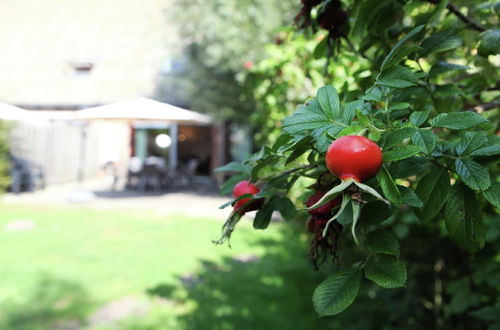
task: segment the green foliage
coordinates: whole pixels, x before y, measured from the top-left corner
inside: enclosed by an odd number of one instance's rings
[[[456,328],[465,324],[478,329],[495,320],[487,316],[497,302],[487,290],[500,287],[498,281],[490,284],[485,278],[496,276],[498,255],[499,158],[498,115],[498,59],[491,56],[498,54],[497,37],[498,14],[475,1],[468,4],[473,17],[456,14],[463,2],[383,1],[345,1],[341,4],[350,17],[351,31],[345,38],[311,28],[298,32],[285,30],[283,43],[270,45],[267,51],[268,56],[245,76],[246,87],[252,94],[257,106],[250,120],[259,125],[262,134],[256,137],[256,142],[263,145],[262,150],[242,165],[251,165],[252,181],[258,183],[267,199],[290,197],[298,209],[305,203],[304,196],[290,193],[305,186],[314,189],[330,175],[325,165],[325,153],[332,141],[346,135],[363,135],[376,142],[383,151],[383,165],[375,178],[362,182],[330,180],[327,185],[329,190],[313,209],[342,194],[342,205],[334,210],[328,224],[350,229],[341,231],[338,262],[341,267],[317,287],[313,297],[314,308],[321,315],[337,315],[363,294],[362,286],[375,285],[381,288],[405,288],[405,295],[415,297],[396,301],[411,311],[424,300],[435,315],[422,320],[413,319],[437,328]],[[453,281],[479,284],[481,293],[476,297]],[[476,253],[477,263],[465,265],[461,261],[470,257],[469,253]],[[493,270],[480,281],[476,278],[484,266]],[[303,221],[308,215],[298,211],[294,220]],[[413,328],[409,317],[399,326]],[[379,293],[382,299],[391,293]],[[240,170],[240,177],[249,178]],[[312,10],[312,22],[317,13]],[[321,234],[329,234],[326,227]],[[360,279],[362,273],[368,281]]]

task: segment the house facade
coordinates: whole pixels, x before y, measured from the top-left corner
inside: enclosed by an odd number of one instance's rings
[[[0,101],[33,111],[46,114],[51,120],[51,132],[45,131],[46,146],[51,152],[41,152],[39,133],[45,129],[19,128],[15,133],[19,154],[25,157],[35,157],[33,161],[45,163],[51,182],[64,182],[84,176],[95,176],[106,158],[115,159],[124,165],[137,151],[134,124],[129,121],[104,121],[85,123],[72,119],[71,112],[95,106],[104,105],[142,97],[154,97],[162,74],[168,74],[175,62],[182,54],[182,47],[175,25],[168,22],[166,13],[172,4],[171,0],[63,0],[5,0],[0,2]],[[208,128],[200,128],[197,134],[193,134],[194,126],[180,126],[176,132],[183,138],[189,135],[202,136],[205,143],[209,137],[209,143],[202,148],[194,142],[185,144],[187,149],[180,152],[187,157],[202,152],[204,159],[204,174],[213,174],[213,168],[225,163],[225,138],[220,136],[223,125],[214,124]],[[86,165],[73,165],[63,177],[57,169],[69,157],[69,153],[73,154],[71,163],[77,163],[84,153]],[[51,162],[42,159],[44,154],[51,154]],[[25,135],[37,143],[26,142]],[[66,155],[61,155],[58,149],[65,150]],[[115,148],[108,142],[112,137]],[[74,166],[81,167],[75,173]]]

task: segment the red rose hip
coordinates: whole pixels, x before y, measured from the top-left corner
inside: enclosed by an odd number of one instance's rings
[[[248,198],[244,198],[237,201],[234,206],[234,210],[243,215],[246,212],[259,209],[262,205],[263,199],[257,199],[252,202],[250,202],[251,199],[249,196]],[[255,185],[246,180],[244,180],[235,185],[232,192],[235,199],[243,195],[248,194],[255,195],[261,190]],[[249,202],[251,203],[247,204]]]
[[[331,173],[343,180],[353,179],[359,183],[376,175],[382,164],[382,152],[380,148],[377,144],[365,137],[352,135],[342,137],[332,142],[326,154],[326,164]]]

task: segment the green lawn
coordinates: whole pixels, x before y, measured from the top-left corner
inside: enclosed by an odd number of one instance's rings
[[[83,208],[61,208],[10,206],[2,205],[0,219],[0,329],[54,329],[93,328],[86,322],[87,317],[110,302],[129,297],[147,306],[148,313],[140,317],[135,316],[97,328],[116,329],[255,329],[297,329],[328,328],[329,322],[318,319],[311,306],[312,290],[325,275],[313,271],[304,257],[307,247],[306,237],[302,228],[275,223],[267,231],[254,231],[249,222],[240,223],[232,241],[232,250],[225,246],[213,246],[211,239],[217,238],[222,219],[185,217],[181,215],[165,217],[157,216],[153,210],[125,212],[99,211]],[[29,220],[35,224],[34,230],[6,231],[6,224],[21,220]],[[242,255],[257,255],[258,260],[242,262],[233,258]]]

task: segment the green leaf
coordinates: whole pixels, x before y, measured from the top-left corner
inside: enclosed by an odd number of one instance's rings
[[[423,41],[421,45],[423,49],[420,56],[425,57],[432,53],[442,52],[454,49],[459,47],[462,45],[462,41],[460,37],[456,32],[451,30],[435,33],[428,38]]]
[[[401,195],[399,191],[395,182],[388,171],[384,165],[377,175],[377,179],[386,198],[393,203],[399,203],[401,200]]]
[[[382,63],[380,71],[384,71],[399,63],[402,59],[412,52],[413,52],[419,49],[419,47],[413,47],[402,49],[403,45],[417,34],[424,28],[424,25],[419,25],[414,28],[407,34],[397,42],[386,57]]]
[[[299,157],[306,152],[311,150],[311,143],[313,139],[311,136],[305,136],[294,145],[292,153],[287,157],[285,165],[287,165],[298,158]]]
[[[490,188],[482,192],[483,195],[491,204],[500,209],[500,185],[499,183],[495,183],[490,186]]]
[[[465,70],[469,69],[469,67],[452,63],[444,62],[445,61],[440,61],[433,65],[430,70],[428,76],[429,78],[433,78],[447,72],[454,71]]]
[[[315,129],[310,133],[316,142],[316,146],[319,152],[326,152],[333,140],[332,137],[337,137],[338,135],[344,128],[343,126],[339,126],[334,124],[330,124],[330,125]]]
[[[427,222],[433,219],[439,212],[443,206],[447,198],[450,188],[450,179],[448,171],[446,169],[438,167],[433,167],[430,173],[423,177],[418,184],[416,191],[417,196],[420,198],[424,205],[421,210],[417,209],[414,211],[421,221]]]
[[[500,154],[500,144],[495,144],[497,145],[492,145],[483,147],[475,150],[471,153],[471,155],[476,156],[488,156]]]
[[[276,152],[282,147],[289,142],[292,138],[292,136],[288,134],[284,133],[286,134],[281,134],[277,139],[273,145],[272,149],[275,153]]]
[[[331,112],[323,110],[317,100],[313,100],[304,105],[300,105],[292,115],[285,118],[282,127],[285,132],[294,135],[301,132],[323,127],[335,123],[335,119]]]
[[[390,169],[391,174],[395,178],[407,178],[411,176],[417,175],[425,171],[428,167],[428,163],[424,158],[420,157],[410,157],[410,158],[396,162],[392,163]]]
[[[478,52],[481,56],[496,55],[500,52],[500,29],[493,29],[487,31],[482,34],[480,44],[478,48]]]
[[[457,173],[465,184],[471,188],[475,190],[485,190],[489,188],[491,184],[491,180],[489,174],[485,168],[478,163],[472,160],[466,159],[455,159],[455,168]]]
[[[418,127],[424,123],[428,117],[428,116],[430,112],[429,110],[425,111],[418,111],[412,112],[409,118],[410,122],[417,127]]]
[[[400,102],[395,104],[394,104],[390,106],[388,110],[391,111],[395,110],[399,110],[406,109],[410,107],[410,103],[406,102]]]
[[[388,205],[383,202],[379,201],[375,201],[367,204],[362,208],[359,223],[364,226],[376,225],[384,221],[392,215],[391,209]]]
[[[257,212],[254,219],[253,223],[253,227],[256,229],[266,229],[270,223],[273,212],[277,209],[277,201],[278,197],[274,196],[276,197],[273,197],[264,204]]]
[[[384,149],[387,149],[397,144],[402,142],[404,140],[411,137],[414,133],[415,132],[415,128],[411,127],[405,127],[393,131],[383,135],[383,145]]]
[[[458,130],[471,128],[488,121],[480,115],[474,112],[463,111],[461,112],[456,112],[444,113],[439,115],[435,117],[431,120],[431,125],[434,127],[441,127],[450,129],[454,129]]]
[[[415,133],[412,137],[412,142],[417,146],[421,147],[422,150],[425,154],[430,155],[434,149],[436,144],[436,137],[432,131],[431,130],[421,129],[417,129]]]
[[[337,118],[340,110],[340,103],[338,95],[336,89],[331,86],[326,86],[319,88],[317,95],[317,100],[325,113],[330,114],[330,118]]]
[[[481,249],[484,245],[486,237],[486,230],[482,222],[480,208],[474,192],[462,184],[456,184],[451,191],[445,209],[446,227],[450,237],[454,242],[471,253]]]
[[[383,160],[388,162],[391,161],[396,161],[408,158],[416,155],[421,152],[422,152],[422,148],[419,146],[406,145],[408,146],[403,146],[398,148],[394,150],[388,151],[383,153]]]
[[[293,203],[289,198],[285,197],[278,199],[276,207],[279,212],[284,219],[289,220],[293,219],[296,213],[296,211],[295,207]]]
[[[406,88],[412,86],[416,86],[417,78],[413,72],[409,68],[398,65],[393,68],[389,71],[383,74],[377,79],[376,84],[378,85],[396,88]]]
[[[402,202],[410,206],[418,208],[422,208],[423,204],[422,200],[418,197],[414,190],[403,186],[399,186],[399,190],[401,191],[402,198]]]
[[[473,151],[483,146],[487,141],[487,136],[486,132],[480,131],[481,132],[474,131],[472,132],[466,132],[460,142],[455,149],[458,155],[468,155]]]
[[[334,187],[324,194],[322,198],[319,200],[313,205],[307,208],[307,210],[310,210],[315,209],[335,198],[344,190],[350,186],[354,181],[355,180],[350,179],[349,180],[343,181],[339,184]]]
[[[372,87],[366,91],[364,97],[363,95],[363,100],[376,102],[380,102],[382,98],[382,92],[380,88],[378,87]]]
[[[361,276],[361,270],[354,268],[348,268],[336,272],[324,280],[315,290],[313,296],[313,304],[316,311],[320,316],[335,315],[346,309],[355,299],[358,293]]]
[[[383,255],[378,258],[378,260],[368,262],[364,270],[366,278],[371,280],[381,287],[386,288],[397,288],[404,287],[407,279],[407,274],[405,265],[393,256]]]
[[[340,116],[342,121],[347,124],[351,123],[355,116],[355,112],[356,110],[360,110],[363,108],[364,102],[363,100],[355,100],[357,101],[350,102],[348,103],[342,108]]]
[[[223,166],[219,167],[214,170],[214,172],[238,172],[249,173],[251,168],[249,165],[239,163],[235,162],[231,162]]]
[[[372,253],[381,254],[393,255],[394,256],[399,257],[400,253],[399,248],[399,244],[395,237],[389,232],[383,229],[379,229],[368,234],[364,243],[364,246],[367,251]]]

